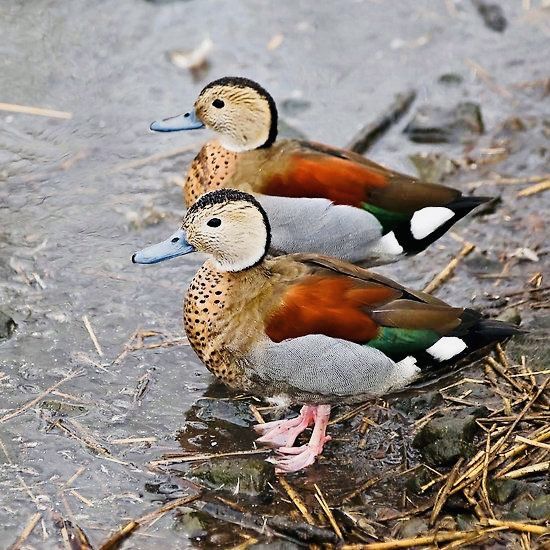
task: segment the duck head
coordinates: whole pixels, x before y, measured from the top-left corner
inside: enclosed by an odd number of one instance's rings
[[[252,195],[231,189],[223,189],[204,194],[187,212],[180,229],[164,241],[139,251],[132,256],[133,263],[151,264],[194,252],[202,252],[210,256],[218,270],[234,272],[246,270],[259,264],[265,257],[269,248],[271,236],[268,218],[264,210]]]
[[[241,152],[269,146],[275,141],[277,134],[277,111],[274,100],[266,90],[254,81],[239,77],[224,77],[209,84],[201,91],[192,110],[182,115],[154,122],[150,126],[151,130],[164,132],[196,129],[206,127],[217,133],[223,147],[233,152]]]

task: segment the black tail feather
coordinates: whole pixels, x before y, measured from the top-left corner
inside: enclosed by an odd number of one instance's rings
[[[466,344],[466,348],[460,353],[444,361],[437,360],[426,352],[415,354],[421,366],[425,367],[428,371],[437,370],[442,367],[453,366],[451,368],[460,367],[480,359],[491,351],[495,344],[505,341],[515,335],[528,332],[518,327],[498,320],[480,318],[481,314],[473,309],[466,308],[461,316],[461,325],[454,331],[445,335],[458,337]]]
[[[405,221],[397,227],[394,231],[397,240],[404,250],[405,254],[410,255],[421,252],[447,232],[452,226],[478,206],[494,199],[491,197],[461,196],[452,202],[445,205],[440,205],[453,211],[455,215],[432,232],[422,239],[415,239],[411,232],[410,219]]]

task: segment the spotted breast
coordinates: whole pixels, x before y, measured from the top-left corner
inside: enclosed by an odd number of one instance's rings
[[[191,347],[209,370],[224,383],[230,387],[243,389],[246,385],[240,369],[236,369],[224,350],[225,344],[223,336],[220,332],[224,310],[226,306],[226,298],[234,283],[232,274],[227,272],[217,272],[208,261],[201,268],[193,278],[184,301],[184,322]]]
[[[184,189],[184,199],[187,206],[194,204],[198,198],[206,192],[212,190],[226,186],[226,180],[230,180],[234,173],[237,153],[232,152],[225,149],[216,141],[211,141],[204,145],[193,161],[189,169]]]

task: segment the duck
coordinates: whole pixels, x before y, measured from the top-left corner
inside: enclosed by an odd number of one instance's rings
[[[331,256],[367,267],[386,264],[420,252],[444,234],[457,222],[482,203],[489,201],[490,197],[466,196],[456,189],[432,183],[428,183],[381,166],[356,153],[310,141],[293,139],[277,139],[278,115],[275,100],[259,83],[241,77],[224,77],[210,83],[202,89],[192,109],[185,114],[153,122],[149,127],[155,132],[169,132],[209,128],[216,136],[203,146],[190,165],[184,187],[184,201],[189,208],[203,193],[220,188],[232,188],[253,194],[269,216],[272,229],[272,253],[286,254],[310,252]]]
[[[278,453],[272,458],[279,473],[295,472],[313,464],[330,438],[326,433],[332,405],[359,402],[399,390],[416,380],[427,366],[446,365],[475,351],[508,338],[519,330],[501,321],[483,319],[480,313],[469,308],[453,307],[428,294],[406,288],[386,277],[339,259],[310,253],[270,256],[271,228],[267,213],[255,197],[239,190],[221,189],[204,194],[187,211],[180,228],[166,240],[135,253],[131,260],[137,264],[152,264],[196,252],[206,254],[207,258],[190,283],[184,302],[184,324],[189,343],[206,368],[230,388],[286,405],[302,405],[299,416],[258,425],[259,442],[275,448]],[[314,429],[308,444],[294,446],[296,438],[312,424]]]

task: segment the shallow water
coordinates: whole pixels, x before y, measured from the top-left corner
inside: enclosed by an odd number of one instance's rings
[[[0,416],[25,404],[75,368],[84,374],[64,383],[49,399],[85,407],[65,413],[89,430],[125,465],[101,458],[52,424],[51,411],[33,407],[0,426],[0,548],[11,544],[37,509],[45,522],[34,530],[28,545],[37,548],[57,548],[61,539],[50,512],[57,512],[81,525],[95,544],[127,519],[141,514],[162,498],[154,491],[163,478],[147,470],[146,463],[178,447],[178,437],[193,403],[206,392],[213,380],[186,345],[132,351],[113,364],[136,330],[160,332],[145,344],[182,337],[180,297],[201,259],[191,258],[150,268],[131,265],[130,256],[138,248],[167,236],[176,228],[183,211],[180,186],[183,172],[206,133],[156,135],[147,131],[150,121],[187,110],[203,84],[227,73],[252,77],[265,85],[279,102],[283,119],[310,138],[341,146],[388,105],[395,94],[414,86],[418,92],[417,103],[452,104],[462,99],[480,102],[487,132],[470,154],[485,159],[504,120],[515,114],[531,121],[526,131],[512,135],[511,154],[499,164],[479,165],[448,182],[479,180],[492,171],[511,176],[542,174],[547,160],[548,109],[541,88],[513,86],[547,77],[548,14],[536,6],[524,12],[519,2],[501,2],[510,24],[503,35],[488,30],[469,3],[442,3],[373,1],[327,2],[261,2],[179,1],[59,2],[38,0],[3,3],[0,7],[0,101],[56,109],[73,113],[69,120],[0,112],[0,255],[0,307],[19,323],[15,336],[0,345]],[[500,271],[503,254],[518,247],[538,248],[540,263],[512,264],[511,276],[496,289],[492,280],[471,280],[478,266],[463,266],[438,295],[455,303],[490,307],[493,295],[520,288],[531,275],[541,270],[547,249],[540,227],[542,207],[549,204],[546,194],[516,205],[513,188],[485,187],[482,194],[504,193],[504,203],[496,213],[461,223],[455,233],[476,243]],[[412,173],[408,154],[439,150],[457,159],[465,156],[463,146],[412,145],[401,132],[410,114],[369,153],[373,159]],[[448,235],[423,256],[384,270],[411,286],[422,287],[461,247]],[[251,448],[251,432],[242,425],[226,433],[212,422],[190,443],[199,450]],[[193,49],[208,35],[214,43],[208,71],[198,80],[169,62],[167,51]],[[144,536],[134,537],[127,547],[143,548],[180,543],[184,534],[166,519]],[[329,454],[337,466],[314,469],[307,475],[329,492],[334,485],[323,474],[351,468],[339,451]],[[453,87],[437,83],[440,74],[459,73],[464,80]],[[64,482],[84,467],[73,485],[88,502],[63,489]],[[115,444],[113,440],[138,437],[155,438],[153,443]],[[98,354],[82,319],[88,317],[103,355]],[[477,78],[468,59],[482,66],[490,76]],[[149,382],[142,399],[134,396],[144,374]],[[275,50],[267,46],[278,33],[284,38]],[[177,147],[188,151],[173,157],[164,155]],[[165,158],[146,160],[155,153]]]

